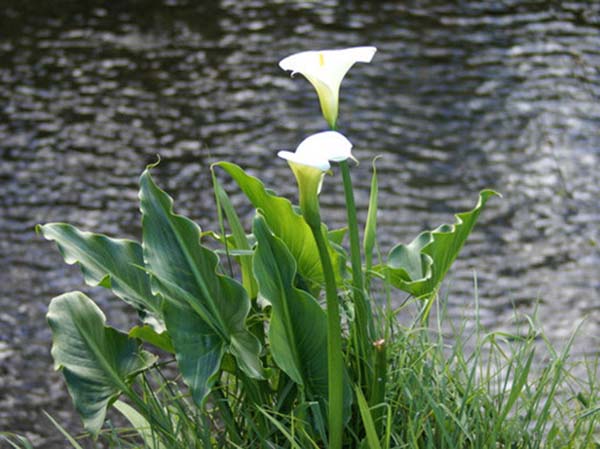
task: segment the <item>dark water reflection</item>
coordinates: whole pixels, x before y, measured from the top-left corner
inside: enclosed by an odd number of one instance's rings
[[[138,237],[137,176],[158,152],[164,160],[156,171],[158,182],[175,196],[178,211],[191,215],[204,227],[214,226],[215,218],[207,168],[210,162],[226,158],[252,170],[280,192],[293,196],[295,189],[284,161],[273,159],[276,150],[295,146],[304,136],[324,128],[313,91],[303,79],[291,79],[276,66],[279,59],[298,50],[370,44],[380,49],[372,64],[357,66],[343,83],[340,128],[354,143],[361,165],[354,170],[358,203],[364,213],[368,198],[370,158],[381,153],[380,169],[382,248],[410,239],[422,229],[450,220],[453,212],[473,206],[478,190],[489,186],[502,192],[505,200],[492,202],[452,273],[448,302],[452,316],[471,315],[473,299],[473,270],[477,271],[483,323],[493,328],[510,326],[514,305],[528,312],[539,299],[541,321],[552,336],[563,339],[581,318],[588,316],[577,352],[581,355],[597,347],[600,298],[600,172],[600,3],[583,1],[443,2],[432,0],[401,5],[397,2],[301,2],[229,1],[211,2],[156,0],[122,2],[3,0],[0,17],[0,429],[27,430],[42,447],[62,447],[38,412],[43,407],[75,429],[59,376],[51,372],[50,335],[43,317],[51,296],[83,286],[77,269],[64,266],[54,247],[33,235],[34,224],[58,220],[117,236]],[[341,223],[341,186],[329,179],[323,201],[330,223]],[[106,292],[91,291],[114,324],[125,326],[127,319]],[[239,195],[234,198],[249,213],[250,209]]]

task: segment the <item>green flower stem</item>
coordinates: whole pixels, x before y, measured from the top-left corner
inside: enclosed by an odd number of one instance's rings
[[[336,287],[336,283],[327,244],[320,224],[311,227],[319,252],[325,280],[328,333],[328,395],[329,449],[341,449],[342,445],[343,419],[343,383],[340,378],[344,372],[339,308]]]
[[[355,204],[352,184],[348,162],[341,160],[340,165],[344,189],[347,213],[348,229],[349,233],[353,288],[353,299],[355,311],[355,320],[353,338],[357,347],[358,354],[362,362],[358,365],[364,367],[369,361],[369,330],[370,324],[368,314],[368,308],[365,296],[362,269],[361,255]],[[359,371],[363,376],[367,376],[367,370],[363,368]],[[369,378],[363,380],[368,384]]]

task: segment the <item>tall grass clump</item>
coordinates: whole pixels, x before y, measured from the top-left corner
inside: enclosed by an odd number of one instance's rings
[[[537,448],[597,448],[599,443],[598,417],[591,414],[590,404],[598,401],[596,374],[598,361],[568,361],[576,331],[560,352],[537,326],[533,318],[526,317],[526,326],[515,333],[490,332],[464,319],[454,328],[450,338],[445,338],[442,329],[442,320],[446,314],[440,313],[434,329],[418,325],[399,329],[394,356],[390,362],[390,397],[388,401],[391,411],[389,443],[386,447],[428,448]],[[590,375],[586,378],[581,376],[582,371]],[[474,329],[467,333],[467,327]]]
[[[587,449],[598,448],[600,443],[600,412],[597,380],[598,360],[570,362],[569,355],[576,332],[561,350],[557,349],[530,317],[525,320],[526,326],[515,333],[489,332],[473,323],[477,318],[460,320],[450,333],[441,328],[449,320],[442,309],[435,314],[436,322],[426,326],[417,315],[411,324],[402,325],[389,315],[392,344],[385,350],[389,373],[386,382],[385,401],[369,410],[371,417],[365,425],[359,409],[356,425],[364,431],[363,442],[359,443],[354,430],[348,432],[356,442],[348,447],[425,449],[430,448],[520,448],[524,449],[559,448]],[[247,403],[243,391],[234,384],[223,382],[206,409],[200,412],[189,399],[189,392],[169,367],[172,359],[161,365],[155,365],[136,380],[136,387],[151,413],[150,422],[129,405],[119,400],[114,403],[114,410],[129,419],[130,426],[116,427],[108,420],[95,443],[84,435],[74,438],[49,417],[75,449],[86,447],[100,447],[129,449],[243,447],[322,447],[308,436],[307,420],[293,413],[279,412],[265,404],[259,413],[266,418],[259,424]],[[5,433],[0,435],[12,448],[27,449],[34,448],[23,437]],[[169,423],[168,438],[151,421]],[[369,441],[368,432],[373,431],[374,440]]]
[[[107,288],[138,312],[140,320],[125,332],[108,326],[103,311],[83,292],[69,292],[52,299],[47,316],[53,335],[52,354],[92,444],[100,438],[110,447],[164,449],[217,448],[361,448],[467,449],[596,447],[597,394],[594,381],[581,387],[568,369],[568,346],[559,354],[548,344],[549,364],[538,373],[534,369],[534,348],[541,337],[533,328],[523,337],[477,330],[473,336],[459,330],[446,342],[441,331],[444,313],[436,314],[439,329],[432,331],[430,311],[439,307],[438,289],[489,200],[499,194],[491,190],[481,191],[472,209],[455,215],[454,222],[420,234],[410,243],[395,245],[385,257],[379,257],[377,237],[378,181],[374,163],[367,223],[359,230],[349,160],[355,160],[350,140],[338,131],[339,91],[342,79],[355,62],[370,62],[376,50],[372,47],[299,53],[280,61],[281,68],[303,74],[315,88],[329,129],[305,138],[294,151],[279,151],[278,156],[287,161],[297,183],[299,204],[294,205],[235,164],[221,161],[211,166],[219,229],[205,232],[189,218],[176,213],[173,199],[155,183],[152,174],[157,164],[149,165],[141,176],[139,194],[142,229],[140,242],[85,232],[65,223],[48,223],[37,228],[42,237],[55,242],[67,263],[80,265],[86,284]],[[330,230],[321,216],[319,194],[331,181],[324,176],[332,171],[332,162],[338,166],[346,204],[347,227]],[[233,180],[256,210],[250,226],[244,226],[220,181],[223,176]],[[401,325],[396,316],[407,311],[392,306],[406,294],[419,311],[412,325]],[[112,426],[108,410],[122,415],[130,423],[127,428]],[[3,438],[16,448],[25,441],[8,434]],[[80,444],[53,421],[75,447]]]

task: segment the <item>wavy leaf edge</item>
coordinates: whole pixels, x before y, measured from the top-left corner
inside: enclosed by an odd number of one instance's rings
[[[490,197],[495,196],[502,198],[501,194],[491,189],[485,189],[480,191],[477,203],[471,210],[454,214],[455,220],[453,224],[442,224],[433,230],[423,231],[407,245],[401,243],[396,245],[388,252],[387,264],[376,267],[376,271],[383,272],[390,269],[404,272],[409,279],[410,275],[404,268],[390,266],[389,261],[395,251],[402,247],[408,247],[422,238],[427,237],[428,241],[421,247],[420,253],[422,261],[426,264],[425,274],[421,278],[401,282],[408,287],[414,286],[418,283],[427,281],[431,279],[433,275],[432,271],[434,264],[433,258],[427,253],[427,249],[431,247],[435,242],[435,236],[442,235],[447,235],[455,233],[459,227],[465,224],[464,219],[465,218],[481,211]],[[418,299],[428,294],[424,294],[417,297]],[[443,279],[445,273],[441,276],[440,283]],[[455,261],[453,260],[450,265]]]

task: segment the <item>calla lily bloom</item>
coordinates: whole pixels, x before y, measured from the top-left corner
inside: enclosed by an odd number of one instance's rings
[[[335,129],[338,113],[339,91],[343,78],[351,67],[357,62],[369,63],[376,51],[375,47],[366,46],[335,50],[309,51],[301,52],[287,57],[280,61],[279,65],[283,70],[292,71],[292,75],[299,73],[306,77],[316,90],[318,95],[323,115],[331,128]]]
[[[353,157],[351,153],[352,143],[341,133],[334,131],[326,131],[309,136],[300,143],[295,152],[285,151],[279,151],[278,156],[287,160],[296,178],[298,185],[300,207],[307,222],[312,226],[320,226],[320,217],[318,201],[318,196],[320,192],[324,173],[330,169],[330,161],[341,161]]]
[[[283,151],[278,152],[278,156],[291,162],[309,166],[317,168],[323,172],[330,169],[330,161],[338,162],[349,159],[356,160],[351,153],[352,144],[345,136],[338,132],[334,131],[325,131],[314,134],[304,139],[298,146],[295,152]]]

